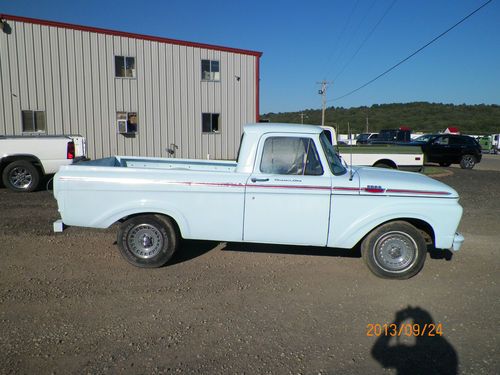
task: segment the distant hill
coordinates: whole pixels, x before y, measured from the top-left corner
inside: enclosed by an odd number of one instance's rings
[[[462,133],[475,134],[487,134],[500,133],[500,105],[459,105],[423,102],[411,102],[413,103],[376,104],[369,107],[358,107],[354,108],[332,107],[327,108],[325,118],[325,124],[337,127],[339,133],[347,133],[347,125],[349,121],[352,134],[366,131],[366,119],[368,116],[369,132],[376,132],[382,129],[395,128],[402,126],[408,126],[415,132],[432,132],[443,131],[450,126],[458,127]],[[305,113],[304,123],[315,124],[321,124],[321,109],[309,109],[298,112],[276,113],[269,113],[261,115],[261,119],[268,119],[273,122],[301,123],[301,113]]]

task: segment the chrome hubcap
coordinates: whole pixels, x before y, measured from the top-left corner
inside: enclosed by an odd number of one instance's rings
[[[464,162],[467,167],[470,167],[474,165],[474,161],[472,157],[470,156],[465,156],[464,158]]]
[[[409,268],[415,263],[418,250],[417,249],[417,245],[413,238],[404,232],[395,231],[386,233],[377,240],[374,247],[374,259],[379,266],[388,272],[398,273],[403,272]]]
[[[21,167],[16,167],[11,170],[9,178],[10,183],[17,188],[24,189],[28,187],[29,187],[32,182],[32,176],[30,172],[26,169]]]
[[[159,254],[164,245],[164,243],[167,239],[163,237],[163,235],[155,226],[148,224],[140,224],[132,228],[127,238],[128,247],[133,254],[138,257],[144,259],[149,259]]]

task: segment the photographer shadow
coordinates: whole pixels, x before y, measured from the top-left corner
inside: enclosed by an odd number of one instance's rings
[[[395,368],[398,374],[458,374],[458,356],[452,345],[441,335],[434,329],[434,336],[428,327],[437,326],[429,312],[418,307],[413,308],[409,306],[405,309],[397,312],[393,324],[397,327],[395,332],[404,334],[389,335],[380,335],[372,348],[371,353],[373,357],[381,364],[383,368]],[[417,334],[415,330],[404,330],[410,326],[418,325],[421,333],[424,327],[428,328],[426,334]],[[401,341],[411,339],[405,335],[408,331],[412,331],[411,338],[415,342],[414,344],[402,343]]]

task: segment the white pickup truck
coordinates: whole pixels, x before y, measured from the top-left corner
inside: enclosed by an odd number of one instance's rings
[[[21,192],[30,192],[37,189],[44,175],[53,174],[57,172],[60,166],[70,164],[85,158],[86,152],[85,138],[81,136],[0,136],[0,172],[4,186],[14,191]]]
[[[164,265],[178,248],[181,238],[238,242],[251,242],[344,248],[351,249],[360,243],[363,256],[370,270],[380,277],[405,279],[417,274],[425,262],[428,244],[439,249],[459,250],[464,238],[456,232],[462,213],[457,192],[444,184],[420,174],[368,167],[345,168],[321,127],[283,124],[254,124],[245,126],[237,162],[130,157],[113,157],[61,167],[54,179],[54,193],[62,219],[54,223],[54,231],[63,231],[64,225],[100,228],[106,228],[117,222],[121,223],[116,243],[127,262],[140,267],[158,267]]]
[[[424,154],[420,146],[394,145],[390,144],[372,145],[360,144],[362,145],[341,145],[337,143],[335,129],[327,126],[322,126],[329,140],[335,147],[344,161],[350,165],[361,166],[368,166],[397,169],[418,172],[422,170],[424,165]]]

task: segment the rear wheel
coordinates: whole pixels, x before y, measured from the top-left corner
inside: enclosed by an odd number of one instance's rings
[[[141,215],[132,218],[124,222],[121,226],[118,233],[117,241],[120,252],[127,261],[135,266],[143,268],[152,268],[161,267],[169,261],[177,248],[179,241],[179,237],[175,227],[170,218],[157,215]]]
[[[476,158],[472,155],[463,155],[460,162],[460,165],[462,169],[471,169],[475,166],[476,162]]]
[[[27,161],[19,160],[11,163],[6,166],[2,174],[2,179],[5,187],[17,192],[32,192],[38,187],[40,179],[40,172],[34,165]]]
[[[372,231],[363,241],[361,247],[362,255],[369,269],[376,275],[383,278],[398,279],[407,279],[417,274],[422,268],[424,264],[426,256],[426,245],[425,240],[419,230],[409,223],[402,221],[395,221],[381,226]]]

